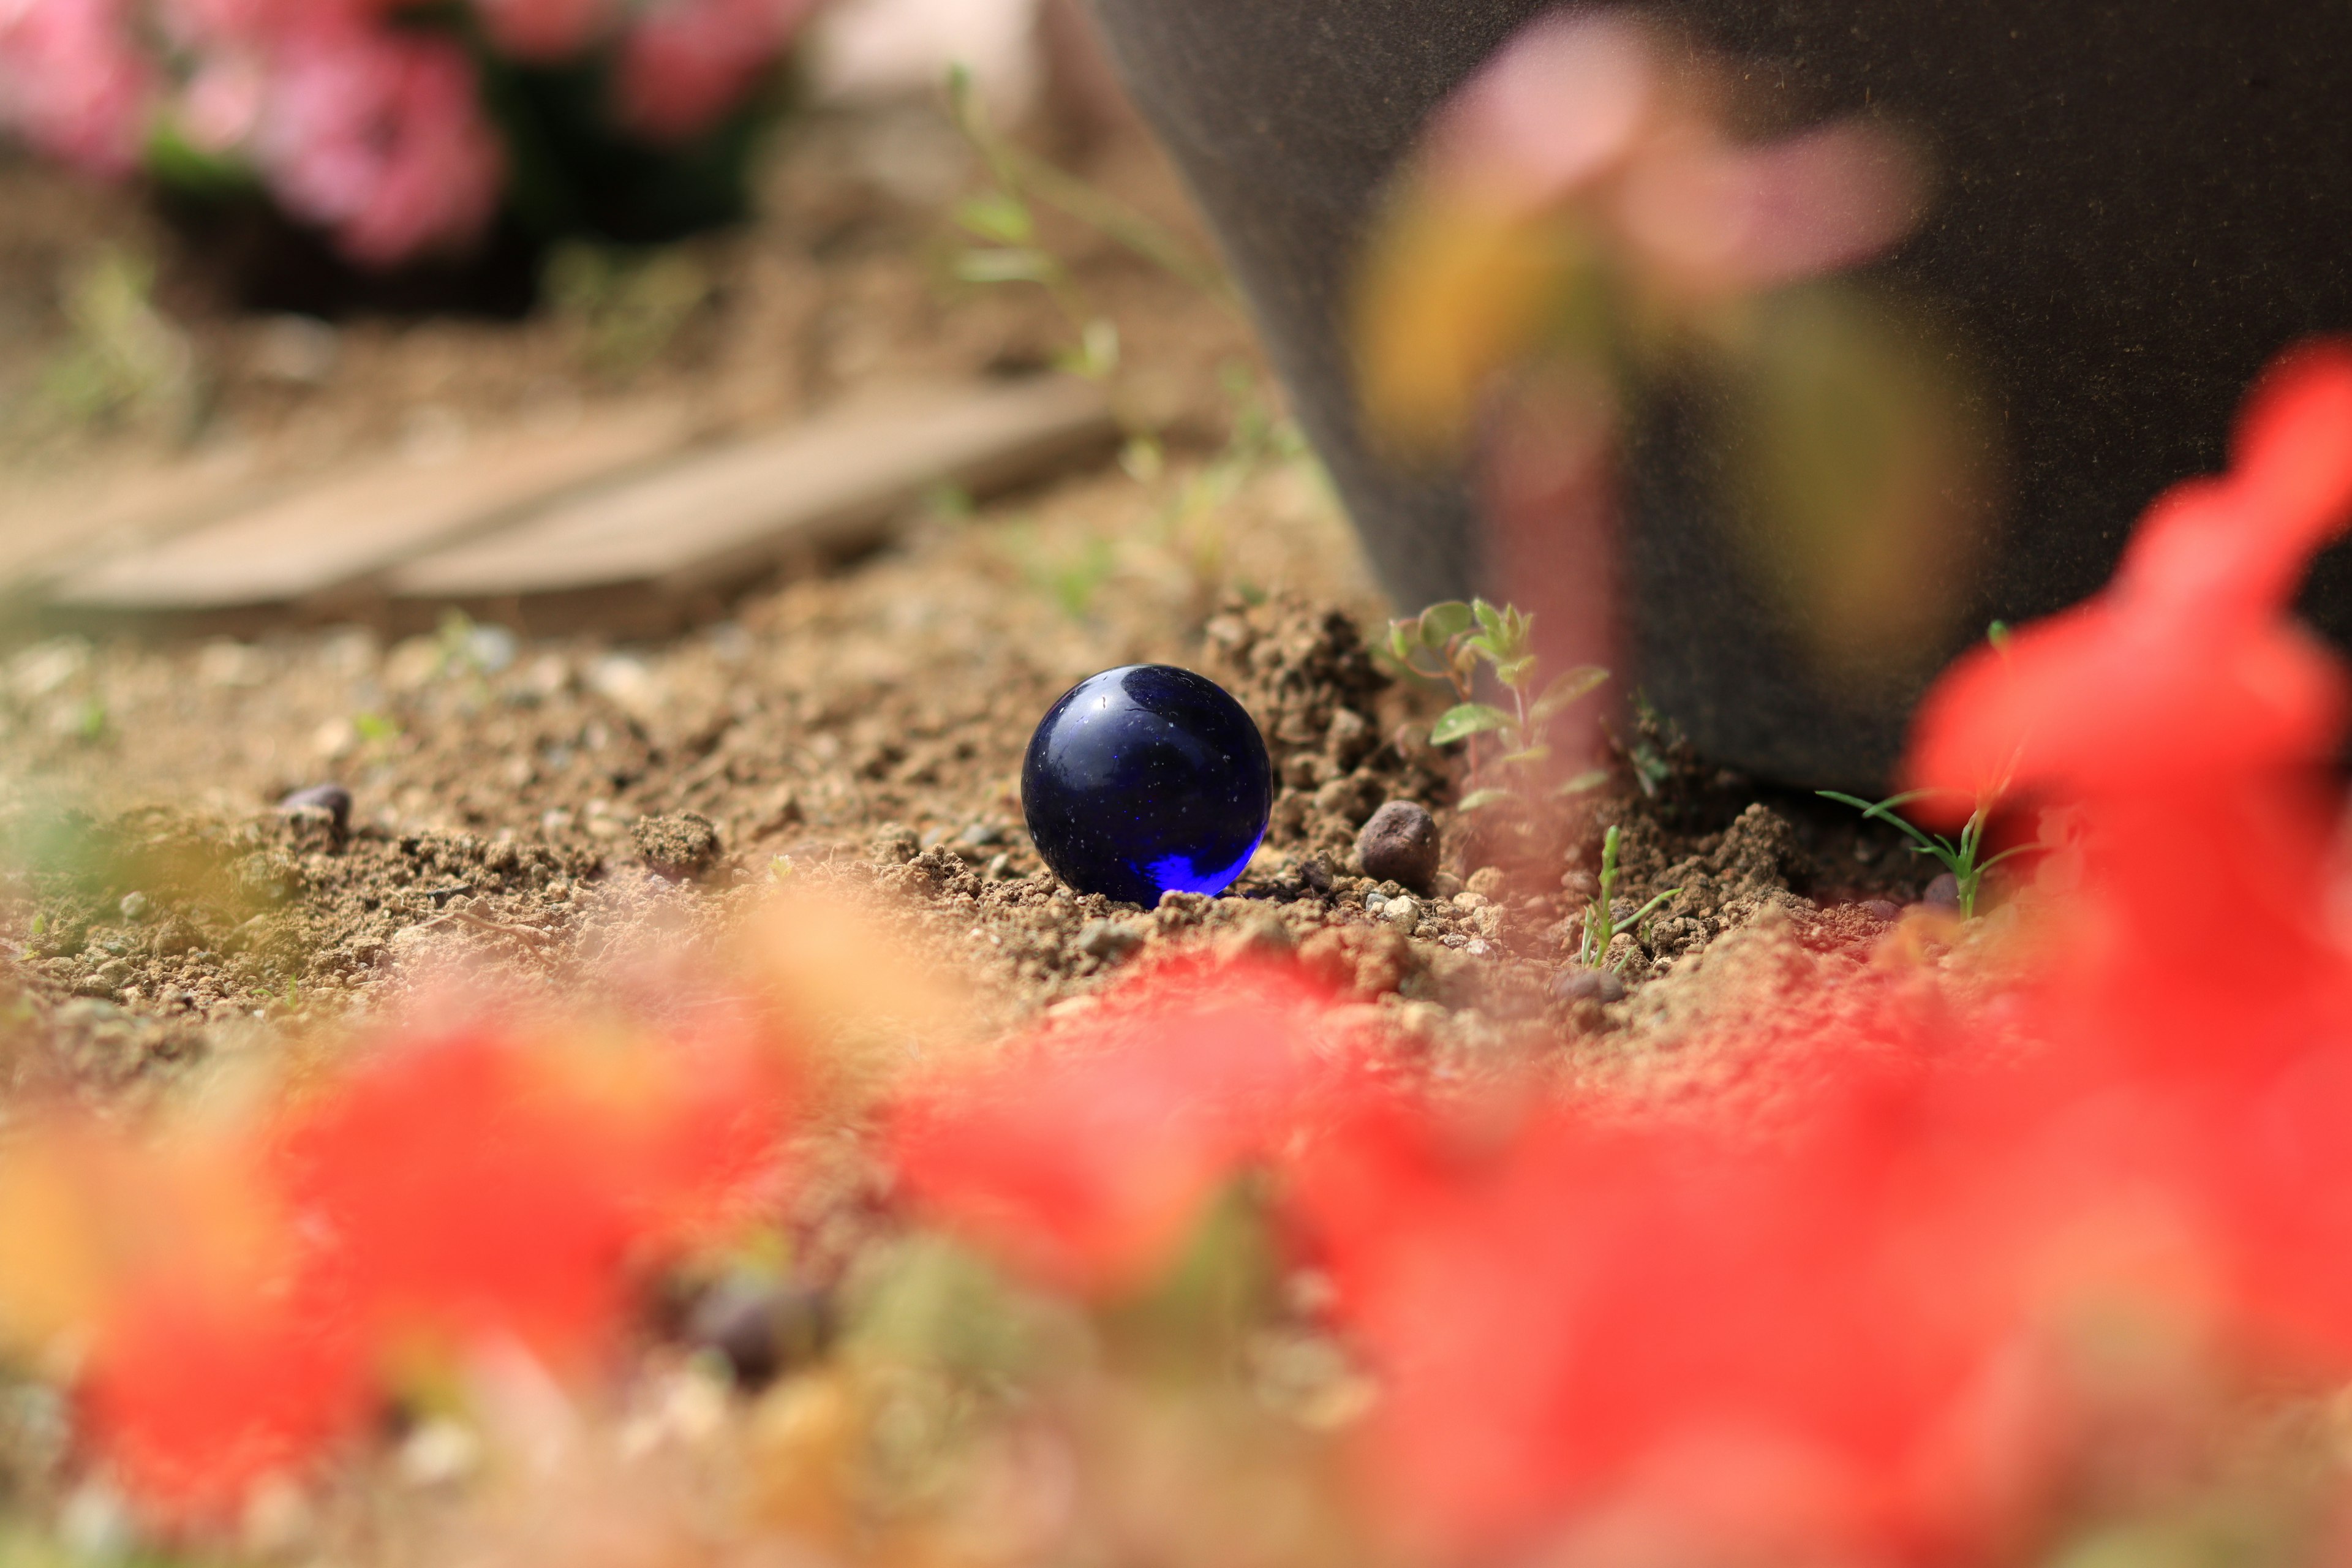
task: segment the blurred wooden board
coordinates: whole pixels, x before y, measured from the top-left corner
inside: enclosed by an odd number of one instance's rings
[[[135,550],[263,500],[278,488],[257,478],[247,453],[224,450],[180,460],[58,477],[0,495],[0,602],[31,597],[56,578],[110,554]]]
[[[50,591],[51,604],[72,612],[205,612],[301,605],[336,593],[435,546],[500,524],[559,495],[678,451],[691,435],[682,410],[665,403],[592,413],[563,428],[474,432],[459,453],[435,464],[389,458],[315,483],[145,546],[126,549],[64,576]]]
[[[725,587],[797,557],[841,552],[876,542],[910,504],[942,484],[982,492],[1021,481],[1108,447],[1118,432],[1102,389],[1083,380],[1057,377],[904,391],[868,397],[787,429],[696,454],[678,463],[559,502],[506,529],[425,554],[389,573],[384,587],[397,600],[530,602],[533,598],[632,593],[676,600]]]

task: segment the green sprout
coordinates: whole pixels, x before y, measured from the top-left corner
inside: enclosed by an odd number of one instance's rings
[[[1958,886],[1962,918],[1974,919],[1977,900],[1985,874],[2000,862],[2034,847],[2031,845],[2017,846],[1990,857],[1983,856],[1983,841],[1990,816],[2007,789],[2006,778],[1977,797],[1975,806],[1957,840],[1925,831],[1896,813],[1900,807],[1930,795],[1961,792],[1924,788],[1908,791],[1874,803],[1841,792],[1823,790],[1817,794],[1861,810],[1865,817],[1889,822],[1913,840],[1908,852],[1936,858],[1952,874]],[[2012,631],[2004,621],[1995,620],[1988,626],[1987,640],[1997,654],[2007,658]]]
[[[1474,783],[1486,765],[1504,770],[1512,779],[1528,779],[1552,754],[1546,735],[1551,719],[1609,679],[1608,671],[1594,666],[1576,666],[1537,689],[1537,659],[1532,647],[1533,616],[1507,605],[1498,608],[1481,599],[1466,604],[1454,600],[1431,605],[1417,616],[1391,622],[1385,651],[1403,669],[1423,679],[1446,681],[1459,700],[1433,725],[1430,740],[1436,746],[1467,740]],[[1465,813],[1521,796],[1521,790],[1493,784],[1471,789],[1456,807]],[[1474,695],[1476,672],[1484,663],[1512,700],[1508,710],[1476,700]],[[1590,770],[1554,790],[1559,796],[1587,792],[1606,782],[1606,771]],[[1479,761],[1477,737],[1498,734],[1506,749],[1487,765]],[[1421,660],[1424,654],[1434,659],[1434,668]]]
[[[1620,827],[1612,825],[1605,834],[1598,893],[1587,909],[1578,962],[1588,968],[1602,963],[1611,942],[1616,935],[1633,931],[1653,913],[1683,890],[1679,886],[1659,893],[1633,913],[1619,920],[1613,914],[1621,833]]]
[[[957,225],[980,244],[959,253],[952,266],[958,281],[977,285],[1033,284],[1044,289],[1076,329],[1078,344],[1059,358],[1060,368],[1094,380],[1105,379],[1119,365],[1120,347],[1116,325],[1095,310],[1066,263],[1041,242],[1036,207],[1040,203],[1098,232],[1229,308],[1239,310],[1232,287],[1214,266],[1197,258],[1159,226],[1086,182],[1021,149],[991,124],[973,90],[970,71],[959,65],[949,73],[948,97],[954,121],[988,172],[989,188],[958,205],[954,216]]]
[[[354,731],[364,743],[379,749],[387,748],[400,738],[403,729],[394,718],[375,711],[362,711],[353,715],[351,721]]]
[[[1927,856],[1940,862],[1954,877],[1958,888],[1960,911],[1964,919],[1974,919],[1977,899],[1985,873],[2002,861],[2033,847],[2024,844],[1986,858],[1982,855],[1985,828],[2000,792],[1980,798],[1957,840],[1926,831],[1896,814],[1902,806],[1929,795],[1953,792],[1922,788],[1906,792],[1875,803],[1837,791],[1819,790],[1818,795],[1861,810],[1864,817],[1885,821],[1900,829],[1915,842],[1906,847],[1913,855]]]

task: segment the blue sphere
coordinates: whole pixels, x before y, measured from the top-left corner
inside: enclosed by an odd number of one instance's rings
[[[1075,889],[1150,907],[1168,890],[1218,894],[1238,879],[1266,832],[1273,796],[1271,764],[1256,723],[1227,692],[1201,675],[1170,666],[1137,664],[1094,675],[1060,698],[1042,720],[1028,746],[1021,781],[1024,813],[1031,837],[1046,864]]]

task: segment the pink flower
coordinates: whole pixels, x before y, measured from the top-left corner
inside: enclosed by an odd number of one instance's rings
[[[818,0],[658,0],[635,22],[624,42],[618,89],[622,119],[638,132],[658,141],[681,142],[708,130],[739,103],[775,63]]]
[[[1680,53],[1656,26],[1621,14],[1559,14],[1530,24],[1442,110],[1430,149],[1431,174],[1453,199],[1521,216],[1578,206],[1651,279],[1699,296],[1752,291],[1843,269],[1881,254],[1905,237],[1917,219],[1921,174],[1907,146],[1885,129],[1863,121],[1843,121],[1770,143],[1743,144],[1729,139],[1719,81],[1727,68]]]
[[[534,61],[558,60],[575,55],[602,35],[614,18],[614,0],[478,0],[478,7],[493,43],[500,51],[519,58]]]
[[[135,166],[147,129],[147,115],[154,86],[153,73],[131,39],[121,0],[0,0],[0,128],[16,131],[52,155],[103,174],[121,175]]]
[[[257,148],[262,170],[289,213],[331,230],[344,251],[359,262],[383,265],[465,244],[478,235],[495,212],[503,176],[503,152],[479,110],[475,71],[457,45],[442,39],[373,29],[320,27],[289,38],[276,58]]]

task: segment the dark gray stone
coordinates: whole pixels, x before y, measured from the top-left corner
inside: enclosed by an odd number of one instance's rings
[[[348,789],[337,784],[328,783],[299,789],[288,795],[278,803],[278,811],[289,816],[314,814],[322,815],[330,823],[334,833],[339,837],[348,832],[352,798]]]
[[[1628,993],[1623,981],[1616,974],[1602,970],[1573,969],[1563,973],[1554,980],[1551,989],[1555,1000],[1570,1004],[1588,1001],[1607,1005],[1622,1000]]]
[[[717,1352],[726,1361],[738,1384],[753,1390],[765,1385],[786,1371],[814,1360],[822,1352],[832,1331],[830,1305],[821,1294],[784,1282],[746,1275],[727,1277],[714,1283],[696,1300],[688,1317],[685,1338],[689,1344]]]
[[[1378,881],[1391,882],[1427,895],[1437,871],[1440,848],[1438,827],[1427,809],[1413,802],[1391,801],[1378,808],[1359,833],[1356,848],[1366,876]]]

